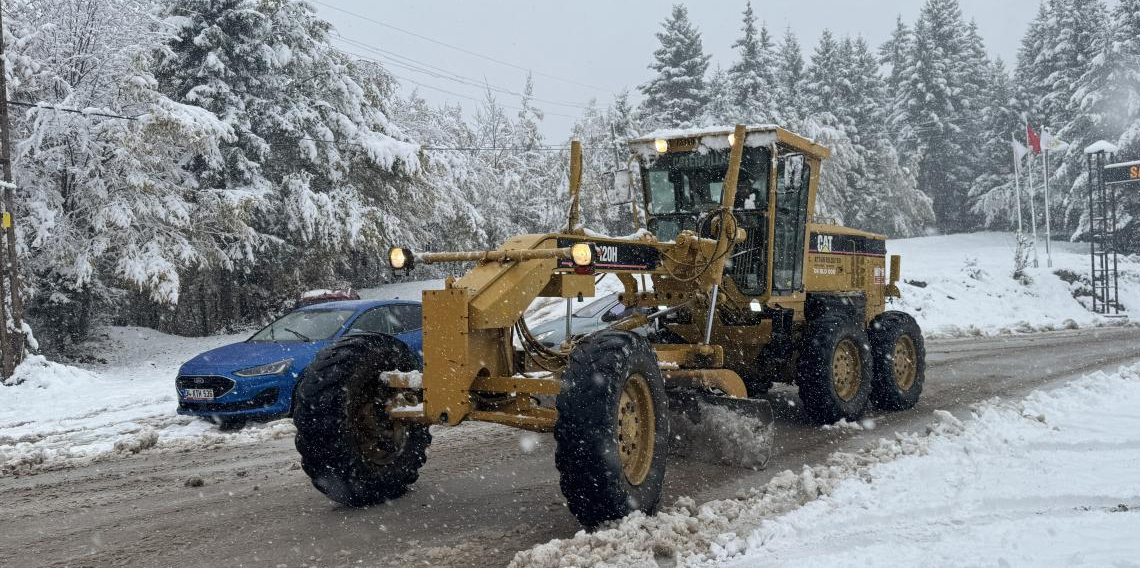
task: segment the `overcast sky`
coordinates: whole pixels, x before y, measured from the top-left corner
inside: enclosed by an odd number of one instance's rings
[[[605,106],[617,91],[628,86],[632,91],[652,77],[648,66],[658,45],[655,35],[675,2],[667,0],[577,0],[569,2],[545,2],[538,0],[496,0],[492,2],[454,0],[311,0],[318,13],[354,44],[337,40],[339,48],[389,62],[388,68],[406,88],[415,88],[411,79],[429,87],[419,87],[423,96],[433,102],[459,101],[469,111],[473,109],[482,95],[482,88],[410,70],[426,64],[510,91],[521,92],[527,68],[534,72],[538,105],[548,113],[543,130],[549,142],[563,141],[573,120],[566,115],[578,115],[580,108],[556,104],[582,105],[594,97]],[[876,47],[887,39],[899,13],[909,25],[917,18],[922,2],[915,0],[800,0],[792,2],[753,1],[757,19],[765,21],[777,39],[788,27],[799,36],[805,57],[809,57],[822,29],[827,28],[839,35],[862,35]],[[966,19],[975,18],[991,54],[999,55],[1012,66],[1023,31],[1036,12],[1040,0],[960,0]],[[739,37],[744,0],[689,2],[690,17],[701,32],[705,51],[713,55],[712,66],[728,67],[736,57],[730,45]],[[386,27],[379,22],[517,66],[504,65]],[[499,92],[499,101],[505,105],[518,105],[517,96]]]

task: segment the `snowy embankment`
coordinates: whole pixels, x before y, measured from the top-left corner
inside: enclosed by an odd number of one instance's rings
[[[106,364],[71,366],[50,362],[36,355],[21,365],[10,382],[17,386],[0,387],[0,476],[78,465],[129,453],[169,450],[229,443],[253,443],[269,439],[292,436],[295,431],[290,419],[251,424],[239,432],[221,432],[215,426],[200,419],[176,415],[177,402],[174,381],[181,364],[203,351],[247,339],[250,333],[199,338],[178,337],[139,327],[111,327],[102,331],[107,336],[91,342],[92,354],[106,360]],[[442,281],[399,283],[360,292],[363,298],[394,297],[419,299],[422,289],[442,286]]]
[[[40,356],[32,356],[19,367],[10,382],[19,382],[16,386],[0,387],[0,476],[91,462],[117,455],[156,449],[173,449],[230,442],[255,441],[292,434],[292,423],[281,421],[255,425],[236,433],[220,433],[214,425],[188,417],[178,416],[174,380],[180,365],[198,353],[228,343],[244,340],[248,335],[184,338],[164,334],[145,328],[120,327],[105,329],[106,336],[96,341],[99,356],[108,362],[85,369],[51,362]]]
[[[1048,268],[1043,239],[1038,246],[1039,267],[1030,266],[1024,270],[1026,278],[1020,281],[1013,278],[1016,240],[1013,234],[993,232],[903,239],[888,241],[888,253],[902,255],[901,299],[893,301],[890,309],[902,310],[914,315],[928,337],[946,337],[1016,333],[1121,324],[1121,320],[1102,317],[1091,312],[1090,261],[1087,243],[1052,242],[1054,267]],[[1140,307],[1140,259],[1121,256],[1120,261],[1120,302],[1126,308]]]
[[[656,568],[660,566],[785,567],[808,566],[1131,566],[1140,553],[1140,480],[1140,415],[1140,364],[1109,374],[1097,372],[1052,391],[1037,391],[1021,402],[992,401],[977,406],[966,423],[941,410],[926,434],[897,435],[859,453],[835,453],[822,465],[777,474],[766,486],[732,498],[698,505],[685,497],[653,518],[636,514],[607,529],[547,543],[519,553],[510,566],[515,568],[612,566]]]

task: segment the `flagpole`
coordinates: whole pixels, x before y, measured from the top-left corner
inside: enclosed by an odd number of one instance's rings
[[[1042,155],[1044,184],[1046,237],[1047,266],[1052,269],[1051,246],[1050,200],[1049,179],[1049,169],[1048,162],[1049,148],[1043,148]],[[1043,125],[1042,132],[1045,132]]]
[[[1038,244],[1037,221],[1035,207],[1035,199],[1036,195],[1032,173],[1034,168],[1032,156],[1033,146],[1031,142],[1028,138],[1028,123],[1026,123],[1027,127],[1027,140],[1030,150],[1030,166],[1028,169],[1028,180],[1029,186],[1028,191],[1028,195],[1030,202],[1030,211],[1033,240],[1033,265],[1035,268],[1039,267],[1038,252],[1037,246]]]
[[[1020,183],[1020,173],[1018,152],[1016,147],[1011,148],[1013,153],[1014,161],[1014,173],[1017,214],[1017,233],[1020,240],[1023,231],[1022,210]],[[1011,133],[1011,141],[1016,144],[1015,134]]]

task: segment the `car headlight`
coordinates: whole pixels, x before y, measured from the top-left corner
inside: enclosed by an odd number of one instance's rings
[[[571,246],[571,256],[574,264],[580,267],[584,267],[592,265],[594,261],[594,246],[590,243],[576,243]]]
[[[274,375],[282,374],[290,368],[294,359],[286,359],[281,361],[255,366],[234,372],[235,375],[242,377],[248,377]]]
[[[399,247],[390,247],[388,258],[390,266],[393,270],[405,269],[410,270],[414,267],[414,257],[410,249]]]

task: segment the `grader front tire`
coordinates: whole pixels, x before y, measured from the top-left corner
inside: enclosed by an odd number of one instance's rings
[[[336,502],[355,507],[374,505],[403,495],[418,478],[418,470],[426,460],[426,450],[432,438],[426,425],[390,421],[384,409],[390,393],[379,377],[385,371],[414,371],[418,365],[416,358],[402,342],[386,335],[360,335],[342,339],[321,351],[302,376],[294,416],[297,431],[295,445],[301,456],[302,468],[317,489]]]
[[[825,424],[832,423],[842,419],[857,420],[861,418],[869,404],[873,375],[872,356],[867,335],[860,324],[850,318],[839,316],[823,316],[809,324],[803,351],[799,360],[798,376],[800,397],[807,415],[814,422]]]
[[[601,333],[578,346],[571,354],[562,378],[562,389],[556,400],[558,416],[554,432],[556,442],[555,461],[560,474],[560,485],[570,510],[583,526],[594,528],[606,521],[617,519],[639,510],[652,515],[660,499],[668,452],[669,428],[665,390],[655,354],[645,339],[630,332],[611,331]]]

